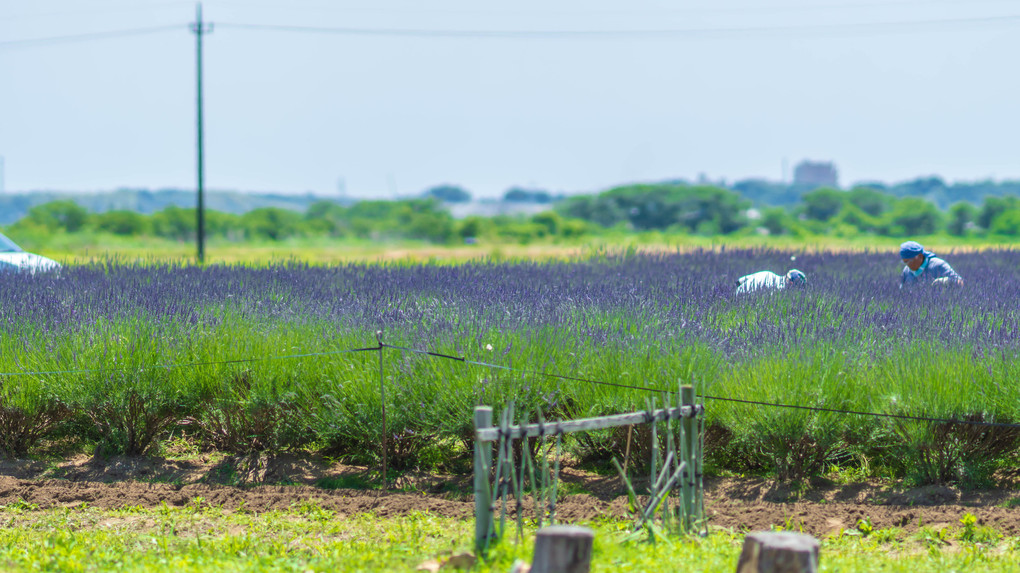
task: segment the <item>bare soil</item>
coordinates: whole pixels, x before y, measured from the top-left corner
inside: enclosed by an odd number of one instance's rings
[[[0,506],[23,501],[43,509],[84,505],[101,508],[183,506],[200,499],[202,504],[232,510],[284,510],[307,499],[342,516],[371,512],[380,516],[398,516],[413,512],[429,512],[447,517],[470,518],[474,511],[470,476],[403,475],[388,490],[321,487],[370,482],[365,468],[330,463],[312,456],[201,457],[182,461],[154,458],[92,458],[83,456],[60,461],[0,460]],[[992,526],[1006,535],[1020,535],[1020,504],[1020,492],[1013,489],[965,491],[938,485],[905,490],[878,483],[837,484],[823,479],[797,485],[756,478],[717,478],[706,480],[705,501],[711,527],[741,531],[783,526],[818,536],[854,529],[859,520],[868,518],[875,529],[895,527],[910,532],[925,527],[959,526],[959,519],[968,512],[976,516],[980,525]],[[566,492],[585,492],[559,496],[557,518],[570,523],[626,514],[626,498],[619,479],[568,468],[561,470]]]

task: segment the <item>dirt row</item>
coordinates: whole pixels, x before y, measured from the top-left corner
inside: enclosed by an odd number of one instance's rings
[[[125,458],[102,460],[79,458],[62,462],[0,461],[0,506],[26,501],[42,509],[87,505],[98,508],[184,506],[200,498],[203,504],[230,510],[286,510],[302,500],[312,500],[341,517],[368,512],[387,517],[423,511],[454,518],[471,518],[474,509],[469,476],[406,476],[393,485],[403,490],[327,489],[315,484],[343,483],[342,478],[364,476],[364,469],[325,463],[320,460],[287,457],[270,459],[175,461]],[[911,533],[922,526],[936,528],[958,525],[965,512],[976,516],[980,525],[989,525],[1008,535],[1020,535],[1020,511],[1011,508],[1020,505],[1020,494],[1012,490],[965,491],[935,486],[913,489],[898,489],[874,482],[842,485],[820,480],[807,484],[784,484],[757,478],[725,478],[706,481],[705,501],[710,527],[736,530],[759,530],[777,526],[797,529],[820,537],[854,529],[859,520],[868,519],[876,530],[895,527]],[[601,476],[567,468],[562,472],[567,491],[585,491],[560,497],[556,514],[561,521],[580,522],[607,516],[626,517],[626,501],[618,478]]]

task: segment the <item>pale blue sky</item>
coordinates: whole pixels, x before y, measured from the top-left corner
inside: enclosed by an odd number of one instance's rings
[[[206,19],[216,25],[206,42],[207,188],[334,194],[343,176],[349,196],[382,198],[417,193],[440,182],[463,185],[477,196],[499,196],[510,186],[532,186],[558,192],[598,191],[620,183],[674,178],[781,179],[784,158],[791,167],[803,158],[835,161],[844,185],[859,180],[897,181],[934,173],[953,180],[1020,178],[1020,79],[1014,58],[1020,51],[1020,0],[776,0],[654,1],[650,0],[468,1],[209,0],[203,3]],[[0,0],[0,148],[7,191],[194,187],[194,37],[186,29],[194,17],[194,3],[147,0]],[[659,33],[547,37],[413,37],[246,29],[241,24],[359,29],[513,31],[655,31]],[[23,40],[170,25],[178,29],[136,36],[38,44]]]

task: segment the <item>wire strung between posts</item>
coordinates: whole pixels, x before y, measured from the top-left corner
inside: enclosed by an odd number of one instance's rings
[[[667,389],[645,387],[595,380],[552,373],[531,369],[520,369],[503,365],[471,360],[465,357],[383,343],[381,339],[381,333],[377,333],[378,346],[326,352],[285,355],[257,358],[156,365],[137,368],[127,366],[114,368],[38,371],[0,372],[0,377],[30,376],[64,374],[81,374],[126,371],[138,371],[261,362],[275,360],[338,355],[363,352],[378,351],[387,348],[445,359],[495,369],[570,381],[657,393],[670,393]],[[916,421],[1014,429],[1020,429],[1020,424],[925,417],[900,414],[893,414],[786,404],[707,395],[703,395],[704,399],[724,401],[751,405],[865,416]]]
[[[138,368],[127,366],[92,369],[38,371],[0,372],[0,377],[11,376],[28,376],[62,374],[78,374],[129,371],[142,371],[216,365],[221,365],[258,362],[275,360],[338,355],[361,352],[380,351],[382,347],[377,346],[373,347],[358,348],[335,351],[273,356],[268,357],[214,361],[156,365],[137,367]]]
[[[1005,428],[1020,429],[1020,424],[923,417],[900,414],[892,414],[796,405],[703,395],[704,399],[715,400],[762,406],[856,415],[927,422]],[[669,390],[651,387],[643,387],[574,377],[528,369],[519,369],[508,366],[469,360],[467,358],[387,344],[380,341],[380,346],[436,357],[453,360],[459,362],[526,374],[539,375],[552,378],[659,393],[669,393]]]
[[[382,343],[383,347],[448,359],[464,363],[526,374],[540,375],[546,377],[594,384],[615,387],[661,393],[669,393],[668,390],[593,380],[528,369],[519,369],[502,365],[470,360],[464,357],[460,357],[439,353]]]
[[[962,424],[979,426],[1020,429],[1020,424],[977,421],[940,418],[932,418],[899,414],[893,414],[848,410],[809,406],[793,405],[759,401],[703,395],[703,398],[707,399],[734,402],[746,404],[823,412],[848,414],[908,420],[943,423]]]

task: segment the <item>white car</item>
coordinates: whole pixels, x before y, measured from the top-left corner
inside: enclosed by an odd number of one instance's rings
[[[29,272],[56,270],[61,268],[60,264],[53,260],[42,256],[26,252],[4,235],[0,233],[0,272],[9,271],[31,271]]]

